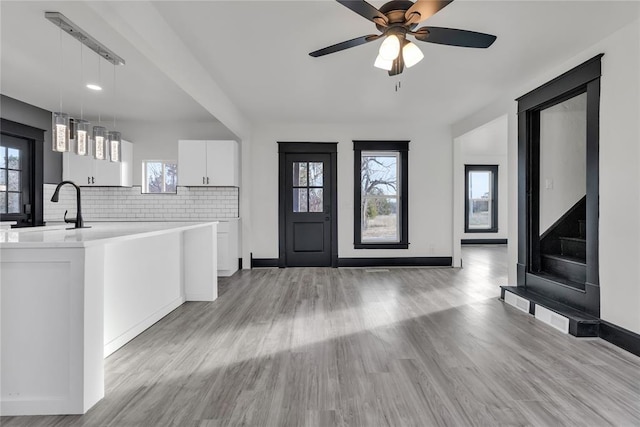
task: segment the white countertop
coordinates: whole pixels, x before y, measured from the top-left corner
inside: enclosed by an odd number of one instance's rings
[[[180,231],[217,224],[217,220],[208,222],[96,222],[84,224],[92,228],[66,229],[74,224],[58,224],[41,227],[31,227],[16,229],[0,229],[0,245],[1,249],[10,248],[52,248],[56,247],[69,248],[84,247],[101,244]]]

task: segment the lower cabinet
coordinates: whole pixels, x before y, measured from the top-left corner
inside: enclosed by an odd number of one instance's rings
[[[234,274],[239,268],[239,219],[232,219],[227,221],[223,220],[219,221],[217,233],[218,255],[218,277],[228,277]]]

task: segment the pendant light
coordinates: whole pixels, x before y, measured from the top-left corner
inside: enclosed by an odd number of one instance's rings
[[[107,132],[105,127],[99,126],[93,126],[93,133],[94,155],[95,159],[100,160],[106,160],[107,156],[106,144]]]
[[[75,152],[77,155],[86,156],[89,154],[89,147],[90,135],[89,137],[90,122],[83,119],[84,90],[82,92],[81,98],[80,119],[75,121],[75,134],[76,148]],[[83,44],[80,42],[80,65],[81,85],[84,84],[83,49]]]
[[[59,82],[60,82],[59,89],[59,112],[54,112],[53,117],[52,136],[53,134],[52,145],[53,151],[60,152],[70,152],[70,141],[69,143],[70,135],[69,122],[70,118],[68,114],[62,112],[62,91],[63,67],[62,28],[60,31],[60,71]]]
[[[121,162],[121,136],[120,132],[114,130],[108,133],[108,144],[110,152],[110,158],[111,162]],[[117,109],[116,100],[116,67],[114,63],[113,68],[113,127],[116,128],[116,107]]]

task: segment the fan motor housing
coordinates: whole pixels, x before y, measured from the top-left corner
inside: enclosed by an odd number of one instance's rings
[[[395,0],[386,3],[378,9],[378,10],[388,18],[388,27],[398,26],[402,26],[406,28],[415,27],[415,24],[410,26],[405,25],[406,20],[405,15],[406,11],[414,4],[412,1],[400,0]],[[387,28],[380,25],[376,24],[378,30],[384,33]]]

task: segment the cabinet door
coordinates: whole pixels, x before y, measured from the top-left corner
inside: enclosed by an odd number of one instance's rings
[[[230,259],[231,259],[229,251],[229,233],[222,233],[218,232],[217,237],[217,270],[226,270],[230,269]]]
[[[207,170],[207,176],[209,179],[209,185],[214,186],[238,186],[237,175],[238,166],[237,165],[238,157],[237,159],[238,146],[236,141],[230,141],[224,140],[222,141],[208,141],[206,146]]]
[[[121,186],[121,162],[112,162],[108,160],[95,160],[95,164],[94,168],[95,172],[95,185],[104,186]]]
[[[69,180],[80,186],[86,186],[93,185],[91,179],[94,174],[94,160],[92,156],[80,156],[73,153],[65,152],[63,155],[63,180]]]
[[[180,140],[179,145],[178,172],[178,185],[185,186],[206,186],[206,164],[207,160],[206,153],[206,142],[202,141]]]

